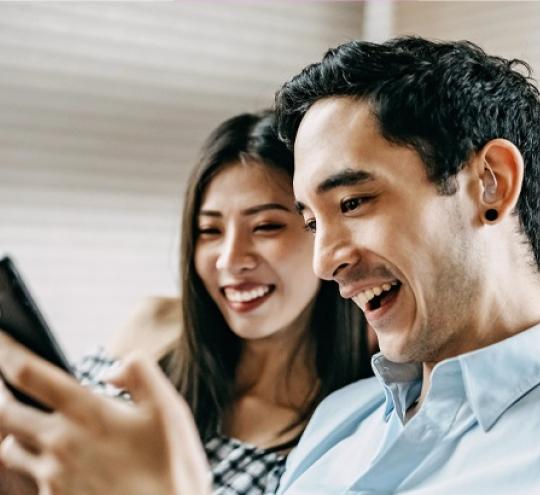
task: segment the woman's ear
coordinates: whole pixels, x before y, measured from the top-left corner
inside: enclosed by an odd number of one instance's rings
[[[477,156],[477,163],[476,170],[480,187],[479,208],[480,222],[485,223],[495,223],[512,213],[517,203],[521,190],[524,171],[523,157],[517,147],[509,141],[504,139],[494,139],[485,144]]]

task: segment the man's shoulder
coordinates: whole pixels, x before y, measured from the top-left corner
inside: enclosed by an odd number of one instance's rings
[[[374,401],[379,402],[384,398],[384,392],[378,380],[374,377],[354,382],[332,393],[321,402],[317,408],[310,422],[309,427],[313,424],[327,422],[339,422],[340,418],[346,417],[355,411]]]
[[[350,384],[335,391],[326,397],[321,403],[319,407],[328,402],[351,399],[355,397],[357,398],[364,394],[379,393],[379,394],[383,393],[383,389],[378,379],[373,376],[373,377],[361,379]]]
[[[322,438],[330,436],[337,436],[342,432],[354,428],[384,402],[385,396],[383,388],[376,378],[372,377],[354,382],[334,392],[324,399],[317,408],[306,429],[301,443],[310,443],[309,440],[314,441],[313,437]]]
[[[353,383],[332,393],[318,406],[303,435],[299,444],[289,457],[285,474],[282,480],[280,493],[287,488],[294,479],[307,469],[336,444],[354,432],[360,423],[368,417],[384,403],[385,396],[383,388],[376,378],[368,378]]]

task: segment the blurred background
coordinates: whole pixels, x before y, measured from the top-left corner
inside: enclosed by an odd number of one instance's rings
[[[210,2],[0,2],[0,252],[13,255],[49,321],[72,359],[109,338],[126,320],[141,299],[151,294],[176,295],[178,288],[178,233],[181,202],[185,181],[206,135],[222,120],[237,113],[270,106],[278,86],[310,62],[318,61],[328,48],[355,38],[380,41],[399,34],[414,34],[443,39],[471,39],[496,55],[523,58],[540,71],[540,2],[431,2],[374,0],[363,2],[282,2],[276,1]]]

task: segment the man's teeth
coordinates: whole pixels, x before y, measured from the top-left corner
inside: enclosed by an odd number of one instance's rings
[[[264,296],[270,291],[270,286],[259,286],[261,287],[247,291],[241,291],[231,288],[225,288],[224,293],[227,299],[232,302],[249,302]]]
[[[383,285],[373,287],[361,292],[354,297],[355,302],[359,305],[365,310],[368,303],[375,297],[380,295],[384,292],[390,291],[392,287],[397,285],[398,281],[396,280],[391,282],[382,284]]]

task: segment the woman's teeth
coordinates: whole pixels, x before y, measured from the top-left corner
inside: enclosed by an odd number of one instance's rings
[[[379,286],[375,286],[371,288],[361,292],[354,297],[355,302],[359,305],[365,310],[368,304],[371,300],[377,296],[379,296],[384,292],[390,291],[392,287],[398,285],[398,280],[393,281],[388,283],[385,283]]]
[[[247,291],[241,291],[231,288],[225,288],[224,291],[225,297],[231,302],[249,302],[256,299],[260,298],[264,296],[270,292],[270,286],[263,286]]]

